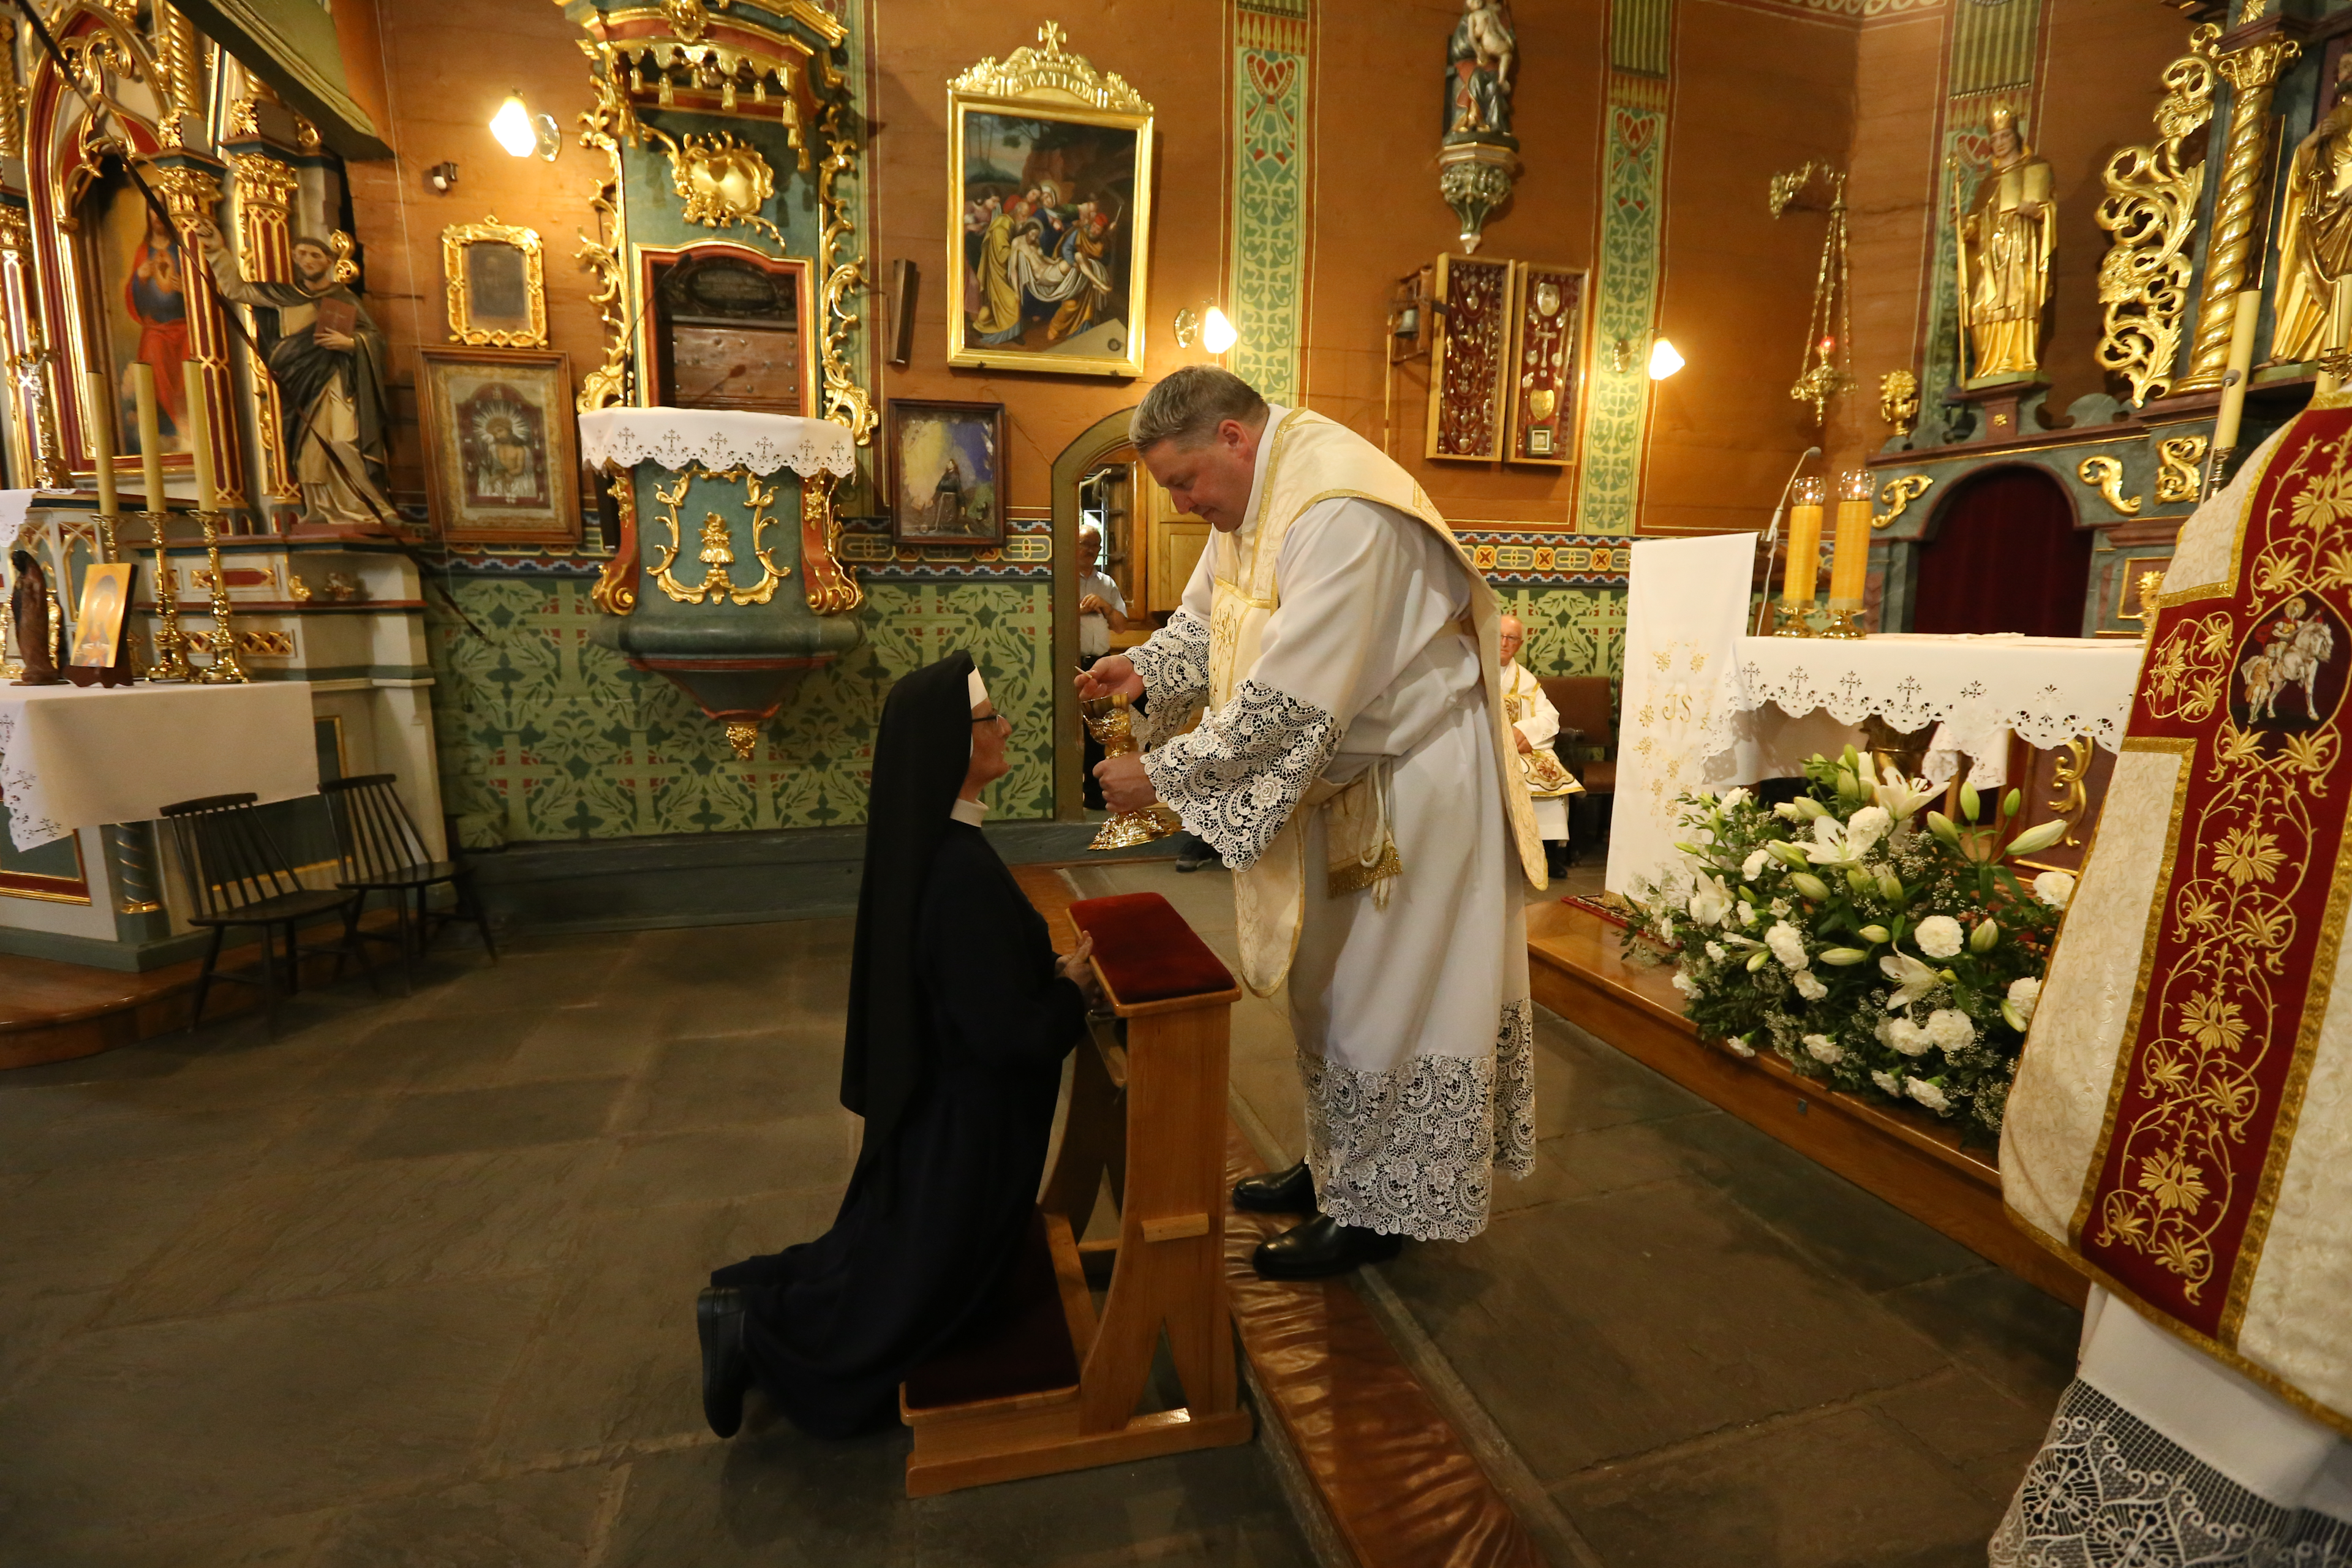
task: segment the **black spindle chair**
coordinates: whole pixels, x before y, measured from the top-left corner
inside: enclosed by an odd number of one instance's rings
[[[355,892],[362,903],[369,892],[383,891],[391,895],[405,983],[413,988],[413,961],[425,950],[436,913],[427,903],[430,889],[446,883],[455,894],[456,910],[436,914],[442,926],[459,920],[475,925],[493,963],[499,958],[490,925],[474,892],[472,868],[463,863],[433,859],[395,791],[396,773],[361,775],[320,784],[329,804],[342,865],[338,886]],[[413,938],[410,908],[412,897],[415,910]]]
[[[189,1030],[198,1028],[212,984],[217,978],[259,986],[269,1029],[274,1035],[280,995],[299,993],[300,959],[306,954],[332,952],[336,959],[335,978],[340,979],[346,956],[366,963],[356,934],[361,898],[347,890],[305,888],[268,834],[255,807],[257,795],[246,793],[200,798],[165,805],[159,811],[193,904],[190,924],[211,931],[194,992]],[[260,931],[259,974],[216,969],[226,932],[237,926],[253,926]],[[337,912],[343,918],[342,940],[332,947],[299,946],[296,928],[302,922]],[[277,938],[284,932],[286,975],[282,992],[278,976]]]

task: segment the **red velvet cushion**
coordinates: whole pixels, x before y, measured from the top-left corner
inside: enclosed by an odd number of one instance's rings
[[[1034,1213],[1016,1258],[978,1327],[911,1372],[904,1383],[908,1408],[922,1410],[1073,1386],[1080,1377],[1041,1213]]]
[[[1131,1005],[1232,990],[1233,976],[1214,953],[1191,929],[1163,896],[1156,893],[1139,893],[1075,901],[1068,908],[1078,928],[1094,937],[1094,959],[1119,1005]]]

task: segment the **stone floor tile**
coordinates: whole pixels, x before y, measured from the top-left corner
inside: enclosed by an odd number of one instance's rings
[[[255,1173],[275,1169],[318,1171],[346,1163],[401,1102],[397,1097],[357,1093],[317,1100],[293,1107],[291,1119],[254,1159]]]
[[[917,1526],[903,1496],[905,1457],[911,1440],[903,1428],[848,1441],[814,1440],[779,1422],[724,1443],[713,1441],[635,1459],[603,1568],[913,1568]]]
[[[310,1088],[320,1095],[479,1088],[502,1080],[507,1064],[544,1015],[529,1012],[494,1012],[467,1019],[460,1027],[443,1016],[391,1014],[382,1019],[310,1081]]]
[[[1950,1357],[1969,1367],[2031,1410],[2054,1411],[2059,1394],[2073,1378],[2081,1335],[2082,1313],[2001,1269],[1987,1265],[1969,1273],[1925,1282],[1885,1293],[1881,1299]]]
[[[669,1017],[676,1010],[676,1001],[631,999],[606,1000],[592,1007],[553,1010],[540,1016],[530,1026],[520,1046],[505,1065],[502,1077],[512,1082],[615,1075],[635,1076],[644,1070],[667,1035]]]
[[[72,1335],[88,1328],[106,1310],[113,1297],[105,1290],[60,1292],[37,1289],[28,1293],[0,1291],[0,1391],[22,1384]]]
[[[299,1120],[299,1110],[285,1104],[260,1108],[182,1109],[165,1100],[133,1102],[85,1100],[79,1110],[23,1136],[0,1140],[0,1173],[90,1168],[128,1162],[177,1162],[208,1156],[253,1155]]]
[[[602,1135],[627,1079],[601,1078],[415,1095],[402,1098],[354,1152],[362,1161],[575,1142]]]
[[[1552,1489],[1570,1518],[1612,1568],[1945,1568],[1982,1567],[1985,1544],[1999,1516],[1948,1468],[1917,1448],[1900,1430],[1867,1410],[1849,1409],[1735,1434],[1655,1462],[1605,1468],[1573,1478]]]
[[[47,1171],[8,1195],[0,1233],[0,1294],[23,1295],[112,1289],[182,1237],[208,1201],[242,1182],[247,1168],[247,1156],[236,1151],[164,1163],[128,1163],[75,1166]]]
[[[1688,1177],[1714,1184],[1733,1179],[1735,1170],[1722,1142],[1730,1119],[1706,1107],[1676,1116],[1618,1122],[1544,1140],[1540,1152],[1561,1165],[1563,1181],[1573,1181],[1596,1194]]]
[[[578,1568],[599,1532],[607,1491],[625,1480],[610,1468],[596,1466],[472,1481],[444,1490],[354,1508],[302,1568],[419,1568],[441,1564],[465,1568]]]
[[[762,1033],[669,1040],[659,1050],[624,1124],[631,1131],[646,1132],[761,1123],[828,1112],[839,1107],[842,1043],[838,1032],[811,1028],[771,1028]]]
[[[502,959],[509,954],[524,956],[551,953],[598,953],[610,963],[632,949],[644,933],[636,930],[586,931],[564,930],[522,931],[499,937],[498,947]]]
[[[43,1563],[38,1542],[107,1528],[141,1531],[191,1521],[297,1513],[461,1469],[496,1394],[532,1332],[551,1279],[541,1277],[450,1282],[81,1334],[0,1403],[0,1538],[24,1543],[26,1562]]]
[[[155,1531],[96,1531],[60,1543],[58,1561],[81,1568],[311,1568],[320,1541],[336,1523],[335,1510],[320,1510],[299,1514],[210,1522]]]
[[[619,966],[606,962],[607,955],[591,952],[520,954],[493,964],[472,956],[436,974],[433,984],[421,984],[401,1006],[402,1013],[412,1016],[585,1006],[600,1001],[615,980]]]
[[[1956,1369],[1883,1397],[1874,1407],[1949,1463],[1961,1467],[1990,1458],[2030,1454],[2039,1447],[2055,1405],[2031,1405],[2015,1399],[1969,1370]]]
[[[736,1197],[773,1191],[824,1190],[837,1194],[845,1187],[853,1162],[854,1117],[836,1109],[825,1114],[782,1119],[766,1124],[699,1130],[625,1140],[589,1200],[597,1208],[628,1208]]]
[[[613,1152],[603,1142],[343,1166],[317,1173],[282,1169],[221,1193],[119,1300],[109,1323],[193,1315],[281,1301],[473,1277],[528,1274],[558,1267],[569,1254],[578,1211]]]
[[[166,1042],[184,1037],[165,1037],[67,1060],[0,1069],[0,1102],[14,1098],[13,1091],[45,1089],[132,1079],[168,1076],[185,1065],[185,1055],[165,1047]]]
[[[1539,1010],[1535,1032],[1538,1131],[1541,1137],[1688,1114],[1710,1109],[1707,1102],[1629,1057],[1601,1043],[1572,1024],[1546,1010]]]

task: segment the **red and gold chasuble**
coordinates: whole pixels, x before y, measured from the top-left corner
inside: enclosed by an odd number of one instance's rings
[[[2341,1211],[2352,1185],[2352,982],[2333,1013],[2352,864],[2345,856],[2352,789],[2344,700],[2352,658],[2352,407],[2307,411],[2184,528],[2138,684],[2115,786],[2044,985],[2003,1132],[2004,1191],[2014,1218],[2156,1320],[2326,1419],[2345,1426],[2352,1403],[2352,1224]]]

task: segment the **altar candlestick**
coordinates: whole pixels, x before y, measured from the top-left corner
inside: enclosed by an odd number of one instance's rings
[[[142,360],[131,366],[135,415],[140,442],[146,510],[162,514],[168,507],[163,479],[162,447],[155,378],[152,365]]]
[[[100,515],[110,518],[118,514],[118,495],[114,463],[116,455],[113,435],[113,412],[106,376],[100,372],[89,372],[85,378],[85,406],[90,420],[91,445],[96,465]]]
[[[208,512],[217,510],[217,498],[207,421],[204,415],[205,405],[203,366],[194,359],[184,362],[184,421],[194,458],[197,509]]]
[[[1816,476],[1800,479],[1795,486],[1795,500],[1790,514],[1789,555],[1785,570],[1783,599],[1791,605],[1810,605],[1815,599],[1819,571],[1819,554],[1825,491],[1823,481]]]
[[[1833,613],[1854,616],[1857,627],[1866,589],[1868,549],[1872,517],[1869,474],[1864,471],[1851,471],[1840,476],[1840,500],[1835,521],[1834,547],[1829,606]]]

